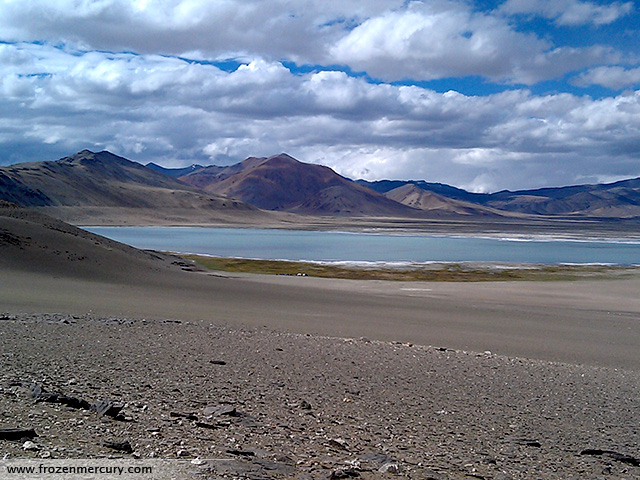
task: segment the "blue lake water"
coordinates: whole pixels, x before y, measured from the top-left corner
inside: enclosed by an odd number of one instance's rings
[[[383,262],[387,263],[458,262],[498,262],[544,264],[584,264],[595,263],[625,265],[640,265],[640,243],[606,241],[544,240],[535,239],[526,241],[494,238],[421,235],[409,234],[404,235],[268,229],[207,228],[195,227],[86,227],[89,231],[139,248],[230,257],[337,262]]]

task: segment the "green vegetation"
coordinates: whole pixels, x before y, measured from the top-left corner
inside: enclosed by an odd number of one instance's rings
[[[279,275],[306,275],[312,277],[369,280],[420,281],[472,282],[491,281],[538,281],[618,278],[640,274],[640,269],[633,267],[589,266],[543,265],[524,266],[516,265],[439,264],[420,265],[400,268],[386,267],[345,267],[318,263],[228,258],[193,255],[181,255],[186,259],[193,261],[207,269],[219,271]]]

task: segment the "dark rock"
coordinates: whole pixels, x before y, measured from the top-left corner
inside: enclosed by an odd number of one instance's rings
[[[517,437],[508,437],[504,439],[504,442],[512,443],[525,446],[534,447],[538,448],[541,447],[541,443],[534,439],[521,438]]]
[[[352,468],[344,468],[338,469],[332,471],[329,478],[332,479],[338,479],[353,478],[361,476],[356,469]]]
[[[244,456],[255,456],[255,452],[232,449],[229,449],[225,451],[231,455]]]
[[[216,424],[212,424],[204,422],[197,421],[195,424],[197,427],[209,429],[216,429],[224,426],[226,425]]]
[[[226,365],[226,361],[218,360],[210,360],[209,364],[210,363],[216,365]]]
[[[348,446],[346,442],[344,440],[340,439],[330,439],[327,444],[329,446],[333,448],[347,451],[348,450]]]
[[[381,453],[366,453],[359,456],[358,460],[362,462],[369,462],[381,466],[386,463],[392,461],[390,457],[385,454]]]
[[[90,409],[91,405],[85,400],[74,397],[65,396],[63,395],[59,395],[57,401],[62,404],[63,404],[72,408],[88,410]]]
[[[106,447],[114,450],[123,452],[128,453],[133,453],[133,449],[128,440],[124,440],[126,441],[116,442],[103,442]]]
[[[185,418],[189,420],[198,421],[198,417],[195,414],[191,413],[171,412],[170,411],[170,416],[176,418]]]
[[[13,428],[9,427],[7,428],[0,428],[0,440],[17,440],[28,439],[33,438],[38,436],[33,428]]]
[[[581,451],[580,455],[602,456],[606,456],[614,460],[637,467],[640,466],[640,459],[638,459],[629,455],[621,454],[621,453],[609,450],[593,449],[586,449]]]
[[[90,410],[95,412],[101,416],[107,416],[117,418],[124,407],[124,404],[106,400],[91,405]]]
[[[305,400],[302,400],[300,404],[300,408],[304,410],[311,410],[311,404]]]
[[[46,392],[40,385],[34,384],[31,388],[31,394],[37,403],[41,402],[62,404],[71,408],[88,410],[91,406],[88,402],[80,398],[68,396],[57,393]]]
[[[228,405],[222,405],[215,407],[206,407],[204,410],[204,414],[207,416],[224,416],[222,415],[231,416],[238,416],[238,412],[237,412],[235,407]]]

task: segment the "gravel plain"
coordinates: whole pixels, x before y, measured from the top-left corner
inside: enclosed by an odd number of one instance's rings
[[[1,363],[0,374],[0,427],[34,428],[37,437],[15,441],[0,440],[0,453],[6,458],[189,458],[199,465],[200,478],[297,479],[357,478],[466,479],[640,479],[638,416],[640,409],[640,375],[636,371],[549,362],[400,343],[295,334],[271,329],[219,325],[205,321],[158,320],[54,314],[0,314]],[[33,399],[32,386],[90,403],[108,400],[123,407],[118,417],[102,416],[88,409]],[[132,449],[113,450],[126,441]]]

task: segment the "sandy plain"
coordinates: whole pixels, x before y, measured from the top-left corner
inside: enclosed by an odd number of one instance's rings
[[[201,478],[495,478],[640,478],[637,413],[640,409],[640,278],[564,282],[498,282],[466,283],[361,281],[194,271],[192,266],[174,258],[132,249],[34,214],[13,210],[0,216],[0,336],[2,340],[1,427],[34,427],[36,450],[24,450],[22,442],[0,441],[3,455],[60,458],[92,458],[111,455],[148,458],[223,458],[200,469]],[[127,421],[119,421],[58,404],[35,402],[29,391],[34,382],[51,391],[89,400],[116,399],[123,402]],[[133,453],[114,452],[103,443],[127,440]],[[219,414],[224,405],[237,409],[235,415]]]

